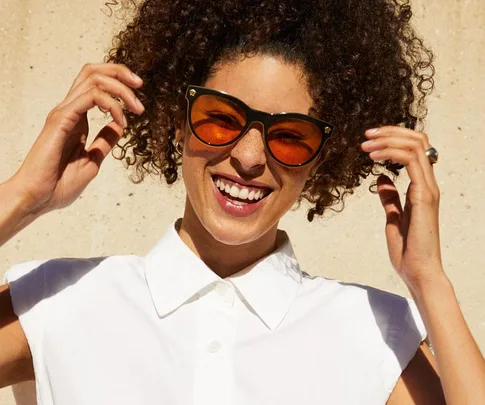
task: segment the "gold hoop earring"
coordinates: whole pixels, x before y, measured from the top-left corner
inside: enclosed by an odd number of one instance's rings
[[[176,140],[175,145],[175,149],[178,153],[182,155],[183,153],[183,149],[182,145],[178,142]]]

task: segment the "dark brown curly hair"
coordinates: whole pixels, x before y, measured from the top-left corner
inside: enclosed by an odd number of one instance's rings
[[[124,63],[144,80],[144,85],[135,93],[145,106],[145,111],[140,117],[125,109],[129,125],[125,132],[126,142],[118,145],[118,157],[136,170],[132,180],[136,183],[141,182],[146,174],[163,175],[169,185],[176,181],[181,157],[174,147],[175,129],[181,125],[186,113],[185,89],[190,84],[203,85],[218,62],[261,53],[278,57],[287,62],[299,64],[307,74],[309,86],[308,90],[314,101],[312,114],[335,125],[335,134],[325,146],[325,160],[314,177],[307,182],[298,202],[305,198],[311,205],[307,216],[309,221],[329,208],[333,209],[370,174],[376,175],[386,169],[399,174],[391,162],[374,163],[360,147],[366,129],[384,125],[403,124],[409,128],[418,129],[427,113],[425,99],[434,86],[433,54],[424,44],[410,24],[412,13],[409,1],[396,0],[146,0],[137,6],[134,17],[114,39],[104,62]]]

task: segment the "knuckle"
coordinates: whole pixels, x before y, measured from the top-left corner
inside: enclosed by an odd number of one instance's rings
[[[411,148],[414,152],[415,151],[421,150],[422,146],[422,145],[421,141],[415,139],[411,139],[413,140],[410,140]]]
[[[427,149],[429,144],[429,138],[427,134],[428,133],[423,132],[419,132],[419,137],[421,142],[423,146],[423,148]]]
[[[421,198],[420,198],[423,203],[431,205],[435,202],[435,197],[431,191],[429,190],[425,191],[424,190],[421,194]]]
[[[96,71],[92,71],[89,75],[88,77],[92,82],[97,83],[101,82],[102,76],[102,74]]]
[[[124,71],[128,73],[131,73],[131,71],[128,67],[127,65],[123,64],[119,64],[117,65],[119,69]]]
[[[89,91],[89,95],[90,97],[93,101],[95,105],[100,106],[98,105],[103,105],[104,108],[110,109],[112,108],[111,104],[109,100],[105,98],[104,92],[97,87],[92,87]]]
[[[54,109],[50,111],[47,117],[47,120],[50,121],[55,121],[59,120],[62,115],[62,111],[58,108],[54,108]]]
[[[126,77],[130,77],[131,78],[134,73],[132,69],[131,69],[127,66],[123,64],[121,67],[123,73]]]
[[[47,115],[46,120],[51,120],[53,116],[55,109],[51,110]]]
[[[433,195],[435,202],[439,202],[441,198],[441,194],[439,189],[438,187],[434,187],[432,190]]]
[[[91,72],[93,69],[93,64],[91,63],[87,63],[82,67],[81,71],[87,73]]]
[[[115,102],[110,106],[111,111],[122,112],[123,110],[120,104],[121,103]]]
[[[90,95],[94,98],[100,98],[102,96],[102,92],[98,87],[94,86],[92,87],[91,87],[89,91]]]
[[[379,130],[383,132],[388,132],[393,130],[393,127],[389,125],[384,125],[380,127],[379,126]]]
[[[422,192],[420,196],[420,200],[424,203],[431,205],[438,205],[440,200],[440,192],[438,188],[436,187],[432,186],[428,187]]]
[[[419,131],[420,137],[421,135],[422,140],[427,141],[429,138],[427,133],[423,131],[421,131],[420,133]]]
[[[407,151],[407,155],[410,161],[413,160],[418,160],[418,155],[416,151],[416,150],[412,149],[414,150],[411,150]]]

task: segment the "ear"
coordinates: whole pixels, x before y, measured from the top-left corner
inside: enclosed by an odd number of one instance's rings
[[[184,144],[184,136],[185,120],[180,121],[180,125],[176,127],[175,134],[175,139],[182,147]]]
[[[314,163],[313,166],[310,171],[309,178],[311,178],[315,176],[318,170],[323,163],[324,163],[325,159],[322,153]]]
[[[175,132],[175,140],[179,143],[183,145],[184,138],[183,133],[181,128],[177,128]]]

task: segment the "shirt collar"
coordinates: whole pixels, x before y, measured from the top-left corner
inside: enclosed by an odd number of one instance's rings
[[[208,268],[202,260],[195,255],[181,239],[176,231],[174,222],[153,248],[145,257],[145,276],[154,306],[160,318],[166,316],[174,311],[202,290],[222,279]],[[287,314],[301,284],[302,274],[292,248],[290,241],[286,232],[279,230],[277,237],[276,250],[252,265],[225,279],[233,284],[242,297],[243,302],[251,307],[257,315],[271,330],[275,330]]]

